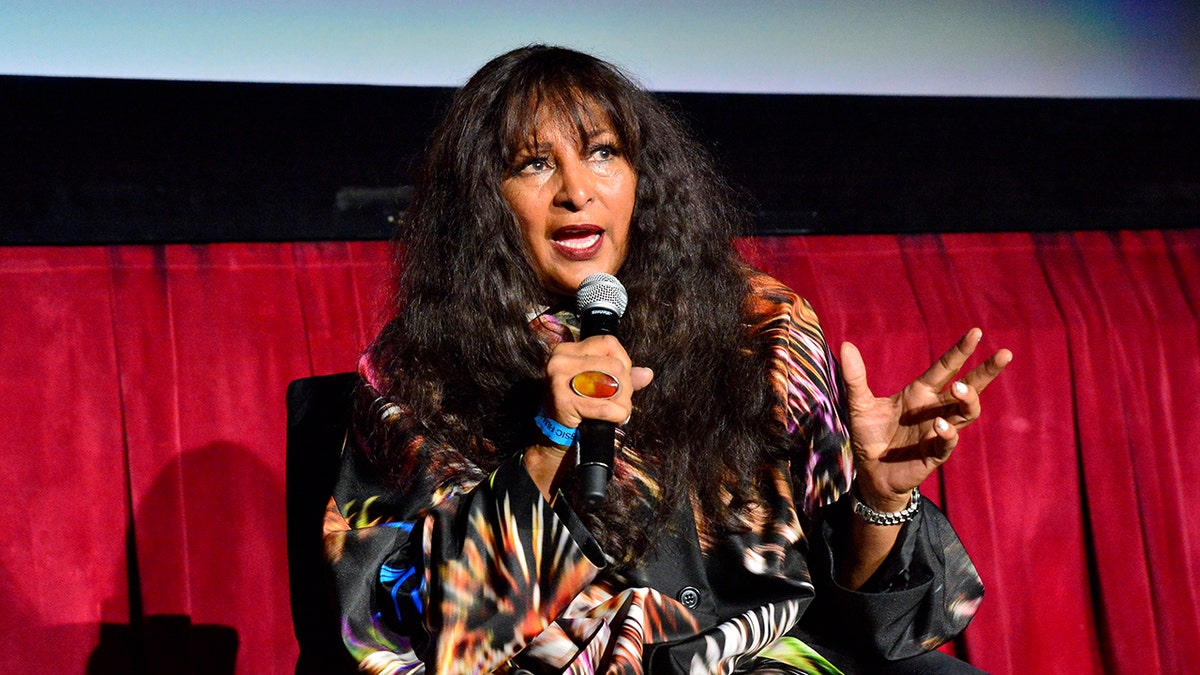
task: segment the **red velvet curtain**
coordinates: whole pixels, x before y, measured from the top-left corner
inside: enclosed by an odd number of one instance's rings
[[[284,388],[295,377],[349,370],[377,326],[391,254],[383,243],[301,243],[0,249],[0,430],[3,436],[0,513],[7,525],[0,556],[0,672],[114,672],[190,664],[198,672],[291,673],[297,650],[291,630],[284,530]],[[991,673],[1177,673],[1200,663],[1200,518],[1197,514],[1200,432],[1200,230],[1168,231],[759,238],[741,242],[745,256],[810,298],[833,345],[849,338],[861,348],[877,393],[903,386],[971,325],[985,329],[984,348],[1010,347],[1017,355],[1008,372],[985,393],[985,418],[967,432],[953,459],[924,489],[948,511],[989,588],[983,607],[955,651]]]

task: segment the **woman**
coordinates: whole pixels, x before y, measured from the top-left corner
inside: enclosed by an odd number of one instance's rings
[[[1004,350],[948,387],[981,338],[973,329],[923,376],[892,398],[873,397],[857,350],[845,345],[840,378],[811,308],[790,290],[739,262],[731,244],[744,219],[703,153],[661,105],[609,64],[567,49],[537,46],[512,51],[489,62],[458,92],[432,141],[407,217],[394,315],[363,358],[355,422],[326,522],[327,551],[338,586],[345,643],[370,672],[837,672],[813,647],[847,667],[913,657],[951,638],[968,623],[983,592],[977,574],[944,518],[915,489],[951,453],[962,427],[979,416],[979,394],[1012,357]],[[579,504],[570,441],[585,418],[619,424],[617,457],[607,500],[588,511]],[[583,278],[598,272],[617,275],[628,289],[628,308],[617,334],[577,339],[571,303]],[[579,375],[615,378],[612,397],[587,396]]]

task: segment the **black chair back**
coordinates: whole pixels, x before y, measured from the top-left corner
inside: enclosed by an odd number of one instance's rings
[[[322,532],[325,510],[338,474],[341,453],[349,425],[352,396],[359,378],[354,372],[298,379],[290,383],[286,397],[288,413],[286,471],[287,544],[290,596],[294,629],[300,651],[295,670],[298,675],[354,673],[358,670],[341,640],[339,615],[333,596],[333,586],[324,557]]]

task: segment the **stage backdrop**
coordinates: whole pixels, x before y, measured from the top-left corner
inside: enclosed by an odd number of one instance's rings
[[[6,531],[0,551],[0,672],[185,672],[290,673],[297,653],[291,626],[285,544],[284,389],[292,378],[349,370],[378,325],[391,252],[383,242],[0,248],[0,486]],[[952,460],[923,490],[947,509],[989,589],[982,608],[956,651],[991,673],[1180,673],[1200,663],[1200,510],[1197,505],[1200,446],[1200,230],[1116,232],[757,238],[743,242],[746,256],[811,299],[832,345],[849,338],[862,349],[877,393],[901,387],[973,324],[984,328],[984,350],[1009,347],[1017,356],[1006,374],[985,393],[985,418],[967,432]]]

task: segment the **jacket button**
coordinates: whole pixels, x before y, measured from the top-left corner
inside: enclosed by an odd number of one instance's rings
[[[677,600],[686,607],[690,609],[696,608],[700,603],[700,592],[695,587],[687,586],[680,590],[677,594]]]

